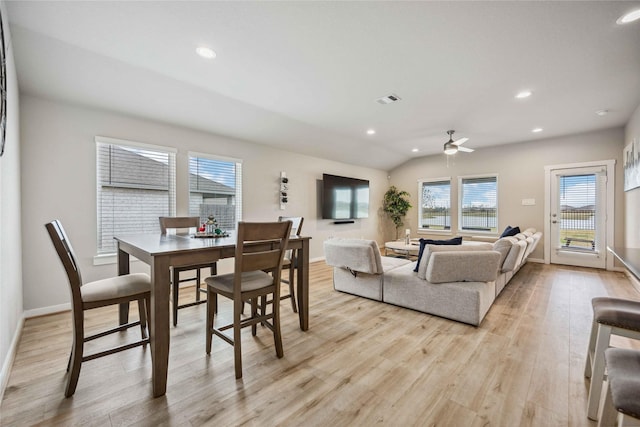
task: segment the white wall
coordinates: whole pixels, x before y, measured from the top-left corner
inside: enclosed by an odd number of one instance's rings
[[[178,148],[177,164],[178,214],[187,214],[188,197],[187,162],[188,150],[243,159],[243,215],[245,220],[275,220],[279,215],[304,216],[303,234],[311,237],[311,259],[323,258],[322,241],[331,236],[362,237],[380,240],[382,234],[377,212],[388,183],[386,172],[281,151],[257,144],[104,111],[23,95],[21,99],[22,164],[23,258],[39,262],[26,262],[24,270],[24,309],[35,310],[67,303],[69,299],[66,277],[43,225],[56,218],[61,220],[74,246],[85,282],[116,274],[116,265],[93,266],[93,258],[96,253],[96,178],[94,137],[98,135]],[[323,172],[370,180],[370,217],[349,225],[334,225],[329,221],[319,219],[316,186]],[[285,211],[279,210],[278,195],[280,171],[286,171],[289,182],[289,203]],[[149,271],[144,263],[134,263],[133,271]]]
[[[502,230],[508,225],[524,227],[534,227],[539,230],[544,231],[544,166],[551,165],[616,159],[615,188],[616,205],[615,210],[615,242],[622,242],[624,237],[624,202],[622,165],[623,129],[617,128],[608,130],[515,144],[479,149],[472,153],[458,153],[448,164],[444,154],[413,159],[391,171],[391,184],[410,193],[412,206],[403,228],[411,228],[415,237],[418,226],[418,179],[452,177],[452,201],[457,200],[457,176],[498,173],[499,208],[498,229]],[[465,235],[457,232],[457,210],[453,210],[457,203],[452,204],[452,235]],[[532,257],[543,259],[543,243],[541,241]],[[533,198],[536,202],[535,206],[521,206],[523,198]]]
[[[640,187],[629,191],[625,192],[625,233],[624,246],[631,248],[640,248]],[[625,146],[634,139],[640,140],[640,104],[632,116],[625,129]]]
[[[20,185],[20,155],[19,110],[18,90],[12,46],[6,45],[7,67],[7,120],[5,153],[0,159],[0,369],[0,400],[8,378],[12,357],[19,335],[22,320],[23,304],[21,248]],[[10,43],[10,36],[5,3],[1,1],[0,6],[2,13],[5,42]]]

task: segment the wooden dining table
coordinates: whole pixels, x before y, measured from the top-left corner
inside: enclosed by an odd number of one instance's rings
[[[229,237],[215,238],[198,238],[188,235],[165,235],[159,234],[126,234],[115,236],[118,249],[117,253],[118,275],[125,275],[130,273],[130,255],[150,266],[151,286],[151,297],[150,318],[148,322],[152,362],[153,397],[157,397],[166,394],[170,340],[169,302],[170,298],[170,268],[212,262],[225,258],[231,258],[235,256],[236,239],[232,233]],[[309,326],[309,245],[310,237],[300,236],[291,236],[287,249],[297,250],[297,290],[296,294],[300,327],[305,332]],[[120,324],[126,323],[128,319],[128,304],[120,306]]]

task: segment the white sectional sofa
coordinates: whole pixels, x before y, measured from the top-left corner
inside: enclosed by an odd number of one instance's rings
[[[336,290],[404,307],[474,325],[480,324],[496,298],[534,250],[542,235],[531,228],[518,235],[499,239],[493,243],[481,242],[452,246],[426,245],[416,273],[416,263],[405,259],[381,256],[377,243],[373,240],[355,239],[330,239],[324,242],[326,263],[334,268],[333,277]]]

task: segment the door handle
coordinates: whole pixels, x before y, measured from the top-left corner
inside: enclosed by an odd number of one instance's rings
[[[557,220],[553,220],[552,223],[554,223],[554,224],[559,222]]]

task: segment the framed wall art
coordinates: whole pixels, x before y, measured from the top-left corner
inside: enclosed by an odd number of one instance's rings
[[[640,187],[640,140],[635,138],[624,148],[623,155],[624,183],[624,192]]]

